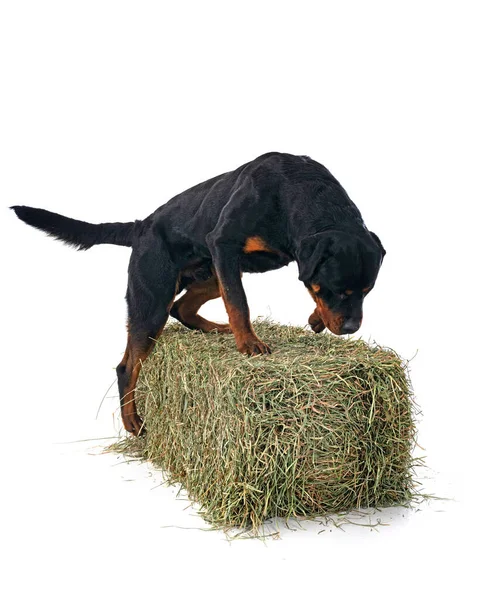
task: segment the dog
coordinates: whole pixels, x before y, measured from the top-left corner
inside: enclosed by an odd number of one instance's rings
[[[377,235],[366,228],[360,212],[341,185],[324,166],[308,157],[272,152],[261,156],[235,170],[210,179],[174,197],[142,221],[94,224],[68,218],[42,209],[23,206],[11,207],[22,221],[80,250],[86,250],[97,244],[112,244],[131,247],[126,299],[128,308],[127,345],[123,358],[117,368],[122,420],[126,431],[138,436],[144,429],[134,401],[135,389],[142,363],[147,357],[170,315],[190,329],[233,334],[239,351],[248,355],[270,354],[270,347],[257,337],[251,324],[249,309],[241,279],[243,272],[260,273],[280,268],[296,260],[300,278],[317,305],[308,320],[313,331],[319,333],[326,328],[336,335],[355,333],[361,325],[363,299],[373,288],[384,257],[385,251]],[[230,324],[219,324],[207,320],[197,313],[205,302],[222,296]]]

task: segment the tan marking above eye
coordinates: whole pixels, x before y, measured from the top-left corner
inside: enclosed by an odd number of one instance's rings
[[[363,293],[368,293],[370,291],[370,287],[363,288]]]
[[[353,294],[353,290],[346,289],[344,293],[347,295],[351,295]]]
[[[318,284],[312,284],[311,287],[312,290],[316,293],[320,291],[320,285]]]

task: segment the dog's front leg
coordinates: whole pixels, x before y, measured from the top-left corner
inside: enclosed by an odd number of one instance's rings
[[[221,290],[221,294],[225,304],[229,319],[230,326],[235,337],[238,349],[241,352],[250,355],[269,354],[271,351],[268,345],[261,341],[254,332],[250,319],[249,309],[241,278],[239,251],[239,246],[226,242],[221,242],[217,239],[208,241]]]

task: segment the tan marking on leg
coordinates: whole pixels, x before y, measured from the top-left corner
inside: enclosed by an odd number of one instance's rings
[[[195,282],[189,286],[186,292],[173,306],[175,319],[176,317],[185,325],[205,332],[216,331],[220,333],[232,333],[228,324],[221,324],[212,322],[197,314],[202,305],[208,301],[220,297],[221,293],[216,277],[213,277],[203,282]]]
[[[142,420],[138,414],[135,399],[136,386],[143,363],[148,357],[156,341],[164,330],[165,321],[153,338],[146,337],[141,343],[136,342],[128,331],[128,342],[124,356],[119,366],[125,367],[126,373],[129,373],[128,381],[124,388],[123,394],[120,400],[121,414],[124,428],[135,436],[141,435],[145,430]],[[166,314],[166,321],[172,303],[171,301]]]
[[[242,353],[250,355],[270,354],[271,350],[269,346],[260,340],[254,331],[248,315],[244,314],[226,299],[225,291],[219,281],[219,285],[229,318],[230,326],[235,338],[238,349]]]

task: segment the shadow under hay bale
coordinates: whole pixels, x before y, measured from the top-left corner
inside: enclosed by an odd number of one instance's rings
[[[258,527],[269,517],[312,517],[367,507],[406,505],[414,498],[412,452],[415,440],[415,410],[405,362],[391,350],[329,335],[316,335],[301,328],[259,322],[254,325],[258,335],[273,348],[273,355],[249,358],[237,353],[233,336],[193,332],[179,325],[169,325],[143,367],[137,390],[137,403],[147,428],[147,435],[137,439],[129,438],[114,446],[112,450],[141,456],[163,470],[169,483],[181,483],[191,499],[199,504],[203,518],[219,527]]]

